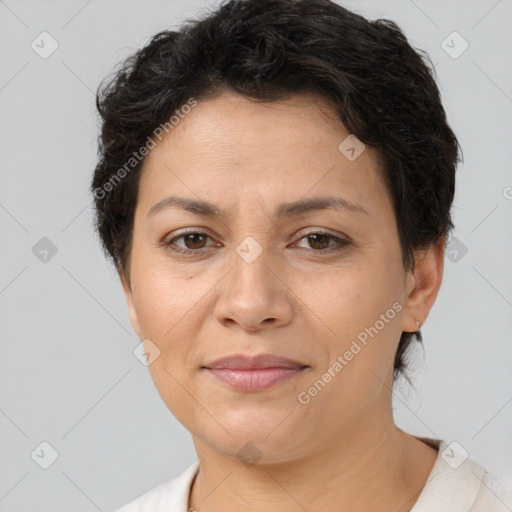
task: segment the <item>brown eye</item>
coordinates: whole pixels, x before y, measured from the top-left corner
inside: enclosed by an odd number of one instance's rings
[[[170,250],[184,253],[189,252],[197,252],[201,249],[207,248],[211,246],[206,245],[207,240],[210,238],[206,233],[191,231],[177,236],[172,238],[165,243],[165,247]],[[176,242],[181,240],[183,245],[177,244]]]
[[[328,247],[329,241],[332,238],[328,236],[323,234],[313,234],[307,236],[308,240],[308,242],[312,248],[317,249],[325,249]]]
[[[314,232],[305,235],[299,241],[306,240],[309,248],[315,252],[323,252],[328,253],[342,249],[346,246],[350,244],[350,242],[346,240],[336,237],[328,233],[320,232]]]
[[[187,234],[182,237],[184,241],[186,248],[191,249],[204,248],[207,236],[199,233],[190,233],[192,234]]]

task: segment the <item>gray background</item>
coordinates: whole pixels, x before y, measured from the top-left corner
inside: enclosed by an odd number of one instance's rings
[[[145,43],[150,36],[206,9],[205,1],[46,1],[0,0],[0,162],[0,330],[2,355],[0,359],[0,511],[111,511],[157,484],[177,475],[196,459],[190,435],[167,410],[154,387],[147,369],[131,353],[139,341],[130,326],[122,291],[112,267],[105,262],[93,232],[89,180],[96,161],[97,122],[93,91],[117,62]],[[447,1],[373,1],[346,1],[343,5],[374,18],[387,17],[399,23],[414,46],[427,50],[435,64],[447,116],[463,147],[465,162],[459,169],[454,211],[456,227],[440,295],[424,327],[425,356],[418,352],[415,389],[399,388],[395,400],[397,424],[413,434],[459,442],[469,453],[470,457],[497,474],[512,479],[512,268],[512,161],[512,129],[511,0]],[[45,60],[30,47],[43,30],[49,32],[60,47]],[[456,59],[448,55],[440,44],[455,30],[469,43],[469,48]],[[47,470],[39,466],[50,458],[50,449],[38,446],[46,440],[60,455]],[[40,260],[46,236],[58,250]],[[448,40],[457,52],[461,42]]]

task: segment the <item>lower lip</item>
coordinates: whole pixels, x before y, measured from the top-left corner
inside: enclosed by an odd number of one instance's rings
[[[260,391],[268,389],[278,384],[286,381],[300,374],[305,368],[272,368],[248,370],[238,370],[219,368],[207,369],[210,373],[223,382],[238,390],[247,391]]]

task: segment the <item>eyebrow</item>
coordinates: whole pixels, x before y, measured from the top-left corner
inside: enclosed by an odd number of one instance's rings
[[[297,216],[314,211],[329,209],[340,210],[346,210],[357,213],[369,215],[368,211],[359,205],[340,197],[329,197],[322,197],[306,199],[281,204],[276,210],[275,214],[276,218],[283,218]],[[176,207],[206,218],[215,218],[224,219],[228,217],[227,213],[211,202],[184,198],[174,196],[170,196],[163,199],[151,207],[147,214],[148,218],[153,216],[162,211],[172,207]]]

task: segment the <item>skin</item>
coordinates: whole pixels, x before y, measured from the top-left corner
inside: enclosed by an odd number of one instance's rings
[[[260,104],[228,91],[216,98],[200,102],[146,157],[136,206],[130,268],[120,274],[133,328],[142,340],[149,339],[161,352],[148,368],[160,395],[177,419],[191,432],[201,467],[192,487],[189,506],[201,512],[333,510],[334,504],[345,511],[376,510],[410,510],[423,488],[437,456],[437,451],[393,425],[391,401],[393,360],[402,330],[412,332],[426,320],[442,282],[444,241],[417,255],[416,267],[411,271],[404,269],[391,199],[381,180],[378,155],[370,146],[354,161],[349,161],[337,148],[349,134],[321,97],[304,93],[279,102]],[[218,357],[234,354],[270,353],[300,361],[310,367],[292,379],[260,393],[234,390],[201,368]],[[296,398],[326,372],[339,355],[343,355],[360,332],[374,324],[396,301],[403,307],[307,405]],[[289,218],[275,218],[275,210],[281,203],[323,196],[340,196],[363,207],[368,213],[328,209],[313,211]],[[174,206],[147,217],[151,207],[169,195],[209,201],[228,213],[224,219],[202,217]],[[263,252],[250,264],[235,249],[249,236],[257,241]],[[244,464],[236,454],[249,442],[262,456],[255,464]],[[174,239],[173,247],[190,250],[188,256],[165,247],[165,242],[183,233],[184,227],[209,236]],[[335,238],[308,239],[307,235],[323,230]],[[324,252],[337,245],[337,239],[350,241],[337,252]]]

